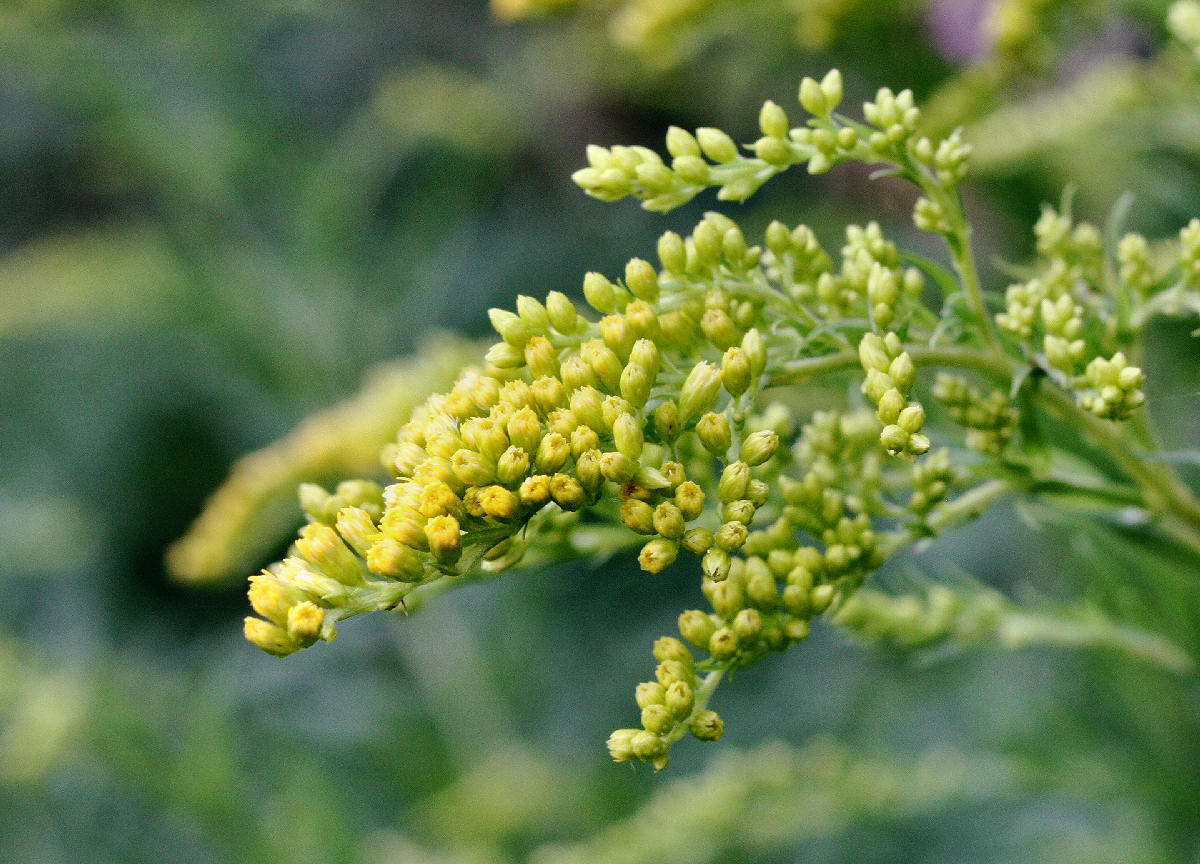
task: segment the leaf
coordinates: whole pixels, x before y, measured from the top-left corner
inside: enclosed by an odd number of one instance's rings
[[[960,286],[957,277],[948,269],[928,258],[918,254],[902,251],[899,256],[902,263],[915,267],[935,283],[944,298],[959,292]]]
[[[1035,475],[1043,475],[1049,470],[1051,459],[1051,448],[1045,437],[1040,420],[1040,414],[1036,398],[1036,393],[1045,374],[1039,367],[1025,366],[1014,379],[1012,395],[1018,409],[1018,429],[1021,435],[1022,449]]]

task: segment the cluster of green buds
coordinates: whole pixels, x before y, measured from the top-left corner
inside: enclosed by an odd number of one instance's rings
[[[862,392],[878,406],[877,417],[883,426],[880,438],[882,445],[893,455],[919,456],[927,452],[931,446],[929,438],[921,433],[925,419],[924,408],[918,403],[910,402],[908,398],[916,379],[916,367],[910,355],[903,350],[901,340],[895,332],[889,331],[884,337],[870,331],[862,336],[858,349],[860,362],[867,376],[862,386]]]
[[[852,631],[868,642],[884,642],[909,648],[925,647],[953,638],[963,642],[980,641],[991,634],[1004,607],[1002,598],[994,592],[978,590],[966,595],[958,593],[943,585],[930,584],[924,592],[894,595],[874,590],[861,590],[840,608],[835,619],[838,625]]]
[[[1042,366],[1056,376],[1061,385],[1074,392],[1080,407],[1104,419],[1126,420],[1144,402],[1142,370],[1128,363],[1124,348],[1132,347],[1133,332],[1151,314],[1179,307],[1189,286],[1190,260],[1200,252],[1200,223],[1181,230],[1178,248],[1168,250],[1179,278],[1169,291],[1164,291],[1168,269],[1160,264],[1161,257],[1142,234],[1128,233],[1120,237],[1115,254],[1118,266],[1115,273],[1103,265],[1104,251],[1099,230],[1087,222],[1074,223],[1067,202],[1059,212],[1046,206],[1034,228],[1039,256],[1036,276],[1007,288],[1005,310],[994,317],[1001,330],[1023,343],[1028,353],[1040,357]],[[977,395],[946,382],[939,390],[939,398],[955,413],[966,420],[968,403],[979,406]],[[1001,399],[996,398],[992,413],[998,420]],[[984,420],[988,411],[975,409],[975,420]]]
[[[608,745],[615,760],[667,765],[672,745],[686,735],[716,741],[724,725],[708,704],[724,674],[808,638],[813,618],[846,606],[871,573],[902,546],[972,519],[1014,487],[998,477],[1032,477],[1042,467],[1009,445],[1023,419],[1006,394],[1022,392],[1021,411],[1048,409],[1091,435],[1091,443],[1122,468],[1131,463],[1119,433],[1101,420],[1123,421],[1143,403],[1143,375],[1125,360],[1144,315],[1199,306],[1200,221],[1182,231],[1170,282],[1136,240],[1122,241],[1120,274],[1105,266],[1099,231],[1048,209],[1035,227],[1040,259],[1030,279],[1009,288],[1004,312],[988,310],[972,257],[968,227],[958,195],[971,148],[956,133],[937,143],[916,134],[921,118],[910,91],[881,90],[863,106],[865,124],[836,114],[843,83],[837,71],[801,83],[800,105],[812,116],[797,129],[774,102],[760,111],[761,136],[744,154],[726,133],[711,128],[667,133],[670,163],[646,147],[593,147],[575,181],[605,202],[633,195],[651,210],[673,209],[713,185],[722,200],[742,200],[775,174],[797,163],[818,174],[847,159],[883,164],[921,188],[916,224],[944,235],[954,270],[899,251],[876,223],[848,227],[838,269],[808,227],[772,222],[756,246],[729,217],[709,212],[687,237],[668,231],[657,242],[658,264],[631,258],[619,280],[589,272],[581,285],[590,312],[559,292],[517,298],[515,310],[490,310],[498,341],[446,392],[428,398],[385,451],[391,485],[343,484],[333,494],[308,486],[302,494],[309,520],[287,559],[252,579],[246,637],[270,653],[284,655],[334,635],[337,621],[363,611],[404,608],[436,586],[514,565],[531,546],[582,556],[581,533],[607,522],[606,543],[640,545],[637,562],[650,575],[691,557],[709,608],[684,611],[674,635],[655,643],[656,677],[635,691],[642,725],[613,732]],[[759,403],[764,390],[798,385],[822,376],[852,375],[869,408],[854,396],[846,411],[816,411],[801,428],[793,408]],[[918,388],[918,366],[963,367],[995,385],[988,395],[956,373],[939,375],[931,391],[976,454],[932,447]],[[1166,473],[1130,470],[1132,489],[1101,501],[1139,499],[1200,525],[1200,505]],[[942,294],[939,314],[923,304],[926,276]]]
[[[966,430],[965,442],[968,447],[979,452],[992,455],[999,455],[1011,439],[1018,417],[1009,397],[1002,389],[993,389],[985,396],[962,376],[943,372],[938,374],[932,392],[935,398],[947,411],[954,422]]]
[[[1091,390],[1080,395],[1080,405],[1101,418],[1122,420],[1126,419],[1145,402],[1145,396],[1141,388],[1145,377],[1138,367],[1130,366],[1124,354],[1117,351],[1110,360],[1098,356],[1089,363],[1085,373],[1086,380]]]
[[[912,140],[921,116],[910,89],[896,94],[886,87],[879,90],[874,101],[864,103],[865,124],[848,120],[835,112],[843,98],[843,79],[836,68],[819,80],[804,78],[799,89],[799,103],[811,116],[806,126],[792,127],[785,110],[773,102],[765,103],[758,118],[762,136],[747,148],[754,156],[744,155],[731,136],[719,129],[704,126],[693,133],[678,127],[671,127],[665,140],[671,163],[645,147],[589,147],[587,167],[576,172],[572,179],[590,195],[606,202],[630,196],[640,199],[647,210],[669,211],[692,199],[705,188],[717,186],[720,201],[740,201],[751,197],[769,178],[794,165],[805,164],[809,174],[822,174],[844,161],[871,161],[878,158],[917,159],[943,178],[957,182],[965,174],[970,148],[956,134],[936,145],[928,139]]]

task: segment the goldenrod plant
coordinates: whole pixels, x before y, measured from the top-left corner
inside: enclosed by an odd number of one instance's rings
[[[798,166],[815,176],[857,162],[914,186],[913,224],[943,241],[950,267],[898,246],[874,221],[846,226],[842,248],[826,250],[809,227],[775,221],[753,239],[727,214],[710,211],[686,237],[668,230],[657,242],[656,263],[637,256],[615,277],[589,272],[583,279],[584,310],[563,293],[518,297],[515,310],[490,310],[497,341],[449,388],[418,407],[383,453],[392,481],[301,487],[307,522],[286,559],[251,578],[245,637],[268,653],[284,656],[335,636],[340,621],[368,610],[407,612],[446,587],[519,564],[634,549],[648,579],[674,565],[693,568],[708,608],[683,609],[674,633],[653,643],[654,677],[635,688],[639,725],[616,730],[607,742],[613,759],[667,766],[672,746],[685,736],[717,741],[725,724],[711,705],[723,677],[810,637],[810,622],[828,612],[863,631],[918,641],[954,631],[954,620],[923,622],[936,608],[899,627],[896,606],[857,592],[869,576],[902,549],[952,531],[1008,495],[1138,515],[1161,535],[1200,552],[1200,502],[1157,452],[1141,367],[1147,323],[1159,315],[1193,315],[1200,306],[1200,220],[1160,243],[1120,230],[1119,213],[1105,231],[1073,216],[1069,201],[1045,209],[1033,228],[1038,257],[999,292],[986,290],[976,265],[971,226],[960,195],[973,149],[957,131],[939,139],[925,136],[912,92],[880,89],[857,118],[841,113],[843,78],[834,70],[799,85],[800,123],[773,101],[762,105],[758,138],[744,146],[716,127],[668,130],[665,156],[643,146],[590,147],[574,182],[601,202],[634,197],[648,210],[669,212],[714,187],[719,202],[744,202],[776,175]],[[1176,647],[1154,641],[1084,636],[1074,641],[1144,647],[1172,669],[1191,667]],[[803,396],[826,380],[853,385],[840,408],[813,411]]]

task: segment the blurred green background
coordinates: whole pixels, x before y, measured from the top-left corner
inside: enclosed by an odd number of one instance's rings
[[[1006,284],[996,261],[1029,255],[1033,219],[1073,179],[1079,214],[1099,222],[1123,191],[1136,192],[1130,225],[1159,237],[1200,211],[1200,81],[1194,56],[1168,40],[1163,2],[732,0],[569,2],[311,2],[307,0],[10,0],[0,8],[0,775],[0,861],[49,862],[905,861],[1200,862],[1200,691],[1195,680],[1100,651],[869,651],[826,626],[802,649],[740,673],[716,699],[728,729],[721,745],[681,745],[666,775],[610,764],[603,739],[635,718],[631,687],[650,672],[649,647],[700,594],[686,564],[650,580],[625,558],[518,573],[443,597],[407,620],[371,615],[346,625],[338,641],[280,663],[241,640],[245,575],[280,555],[301,516],[290,491],[298,479],[332,480],[367,457],[327,445],[345,416],[284,448],[256,475],[255,521],[220,550],[209,578],[171,579],[163,558],[243,454],[283,438],[304,418],[356,393],[371,366],[416,351],[438,329],[482,337],[488,307],[557,289],[576,297],[585,270],[619,273],[627,257],[648,254],[661,230],[689,231],[712,198],[665,217],[589,200],[569,182],[587,143],[659,145],[667,125],[718,125],[749,141],[762,99],[792,106],[799,78],[840,66],[852,106],[881,85],[914,88],[933,130],[964,125],[979,154],[968,206],[993,290]],[[1165,636],[1200,658],[1195,561],[1130,524],[1006,504],[977,524],[892,567],[944,576],[962,570],[1015,596],[1085,600]],[[752,235],[773,218],[807,222],[835,249],[845,221],[878,218],[908,245],[930,246],[907,225],[912,194],[849,168],[825,177],[784,176],[733,212]],[[1200,360],[1191,320],[1159,326],[1149,350],[1151,409],[1169,450],[1196,447]],[[371,404],[375,425],[428,372],[406,365]]]

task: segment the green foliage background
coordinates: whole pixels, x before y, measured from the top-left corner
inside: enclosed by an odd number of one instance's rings
[[[969,202],[983,262],[1026,256],[1039,205],[1074,180],[1080,214],[1098,222],[1125,189],[1137,193],[1130,227],[1165,235],[1200,211],[1200,87],[1194,59],[1166,40],[1163,2],[1031,3],[1046,39],[1000,60],[955,52],[929,3],[694,2],[655,47],[613,39],[613,3],[591,3],[545,18],[503,25],[479,2],[18,0],[0,8],[0,669],[0,859],[33,862],[584,861],[1200,861],[1200,689],[1194,679],[1101,651],[950,649],[912,654],[866,649],[826,626],[803,648],[739,674],[717,700],[728,730],[721,745],[680,747],[666,776],[611,765],[602,740],[634,717],[629,688],[648,667],[648,647],[699,585],[687,563],[651,579],[625,558],[527,571],[450,594],[406,621],[370,615],[345,627],[338,642],[280,663],[242,641],[243,581],[183,586],[167,578],[162,559],[240,455],[281,437],[304,417],[354,392],[371,365],[412,351],[437,328],[482,336],[488,307],[558,289],[576,297],[585,270],[615,273],[666,229],[687,232],[711,198],[664,218],[589,200],[569,182],[587,143],[658,143],[667,125],[717,125],[750,140],[761,100],[789,101],[801,76],[840,66],[853,104],[878,86],[913,87],[933,123],[965,124],[980,153]],[[1087,601],[1167,637],[1200,659],[1197,560],[1126,525],[1047,507],[1009,505],[902,564],[953,581],[963,571],[1014,596]],[[810,223],[833,246],[845,221],[878,218],[913,245],[909,193],[850,170],[821,178],[787,175],[734,213],[752,234],[773,218]],[[1160,327],[1146,363],[1150,404],[1169,450],[1197,452],[1200,367],[1194,320]],[[268,525],[251,572],[284,549],[291,528]],[[797,38],[805,13],[833,16],[828,41]],[[1102,105],[1080,127],[1064,107]]]

